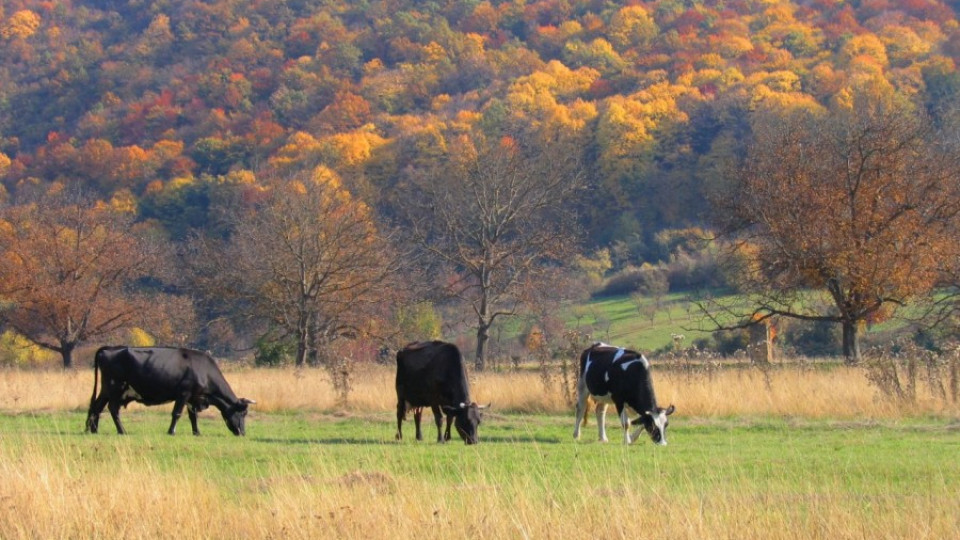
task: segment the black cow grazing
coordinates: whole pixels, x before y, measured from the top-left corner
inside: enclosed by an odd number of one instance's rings
[[[637,439],[643,428],[656,444],[666,445],[666,430],[669,416],[675,409],[672,404],[666,409],[658,407],[653,389],[648,360],[641,353],[600,343],[596,343],[581,353],[577,390],[578,394],[574,438],[579,439],[581,426],[584,421],[588,395],[596,401],[596,414],[600,440],[606,442],[605,417],[607,404],[614,403],[624,431],[624,443],[629,444]],[[641,415],[633,424],[643,424],[631,435],[629,431],[630,422],[627,412],[627,407]]]
[[[245,418],[249,405],[256,402],[242,398],[237,398],[212,357],[204,352],[184,348],[111,346],[101,348],[96,352],[94,362],[95,373],[93,393],[86,423],[86,430],[93,433],[98,431],[100,413],[107,405],[119,434],[126,434],[119,416],[120,408],[134,401],[148,405],[175,402],[168,434],[175,434],[176,425],[186,404],[194,435],[198,435],[197,412],[205,409],[211,404],[219,409],[230,431],[238,436],[245,434]],[[102,373],[102,390],[97,396],[97,370]]]
[[[452,422],[467,445],[478,443],[477,429],[482,419],[482,410],[489,406],[479,406],[470,399],[468,383],[461,353],[455,345],[439,341],[411,343],[397,353],[397,364],[396,387],[398,403],[397,408],[397,439],[402,440],[402,423],[408,410],[413,409],[417,440],[422,440],[421,423],[422,409],[429,406],[433,412],[438,434],[437,442],[444,442],[451,439],[450,429]],[[446,414],[447,421],[445,434],[441,436],[442,412]]]

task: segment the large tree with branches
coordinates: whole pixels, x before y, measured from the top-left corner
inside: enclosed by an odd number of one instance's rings
[[[122,330],[140,327],[167,343],[185,343],[193,331],[193,309],[189,300],[146,285],[160,283],[169,273],[172,251],[158,235],[142,224],[135,224],[131,214],[119,211],[107,204],[65,194],[54,186],[53,192],[42,196],[36,201],[3,207],[0,211],[0,298],[3,302],[3,322],[35,345],[60,353],[64,367],[72,367],[76,348],[89,341],[114,337]]]
[[[850,364],[860,361],[859,335],[862,323],[887,316],[891,310],[925,294],[935,285],[940,267],[937,260],[943,247],[957,240],[953,234],[960,209],[957,156],[945,147],[922,114],[898,99],[859,92],[828,110],[804,108],[787,113],[770,111],[758,113],[746,157],[734,170],[733,183],[717,200],[718,220],[731,248],[729,261],[738,263],[730,270],[749,300],[735,305],[711,305],[708,310],[719,328],[741,327],[777,316],[841,324],[844,356]]]
[[[302,365],[338,338],[362,335],[369,330],[376,311],[385,298],[391,294],[390,279],[395,275],[397,261],[376,222],[371,209],[351,195],[331,170],[321,167],[311,172],[270,181],[259,202],[253,205],[237,207],[231,217],[229,238],[225,241],[197,236],[190,242],[196,289],[213,305],[219,305],[233,316],[266,323],[268,338],[273,341],[292,339],[296,342],[296,365]]]
[[[447,292],[471,305],[476,324],[475,368],[484,369],[487,344],[491,329],[499,318],[517,314],[536,291],[551,287],[550,272],[575,253],[577,233],[574,197],[582,187],[583,176],[576,150],[560,143],[546,144],[505,136],[488,137],[477,132],[458,136],[448,142],[451,149],[438,165],[419,178],[405,205],[414,239],[434,260],[444,263],[455,278],[444,283]]]

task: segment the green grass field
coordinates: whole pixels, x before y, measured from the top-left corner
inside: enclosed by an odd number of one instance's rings
[[[689,345],[694,339],[711,337],[710,327],[686,293],[674,293],[663,297],[658,308],[653,298],[644,298],[639,302],[628,296],[617,296],[593,299],[570,309],[566,318],[568,328],[591,328],[593,338],[644,351],[655,351],[672,344],[672,334],[681,334],[685,337],[684,345]]]
[[[166,435],[168,407],[124,412],[128,436],[117,436],[107,415],[101,421],[101,434],[82,434],[84,415],[78,411],[0,414],[0,538],[55,537],[363,538],[560,538],[573,537],[710,538],[948,538],[960,534],[960,436],[957,424],[940,419],[856,423],[773,418],[672,418],[667,447],[657,447],[645,438],[628,448],[619,442],[620,429],[608,417],[609,444],[596,443],[596,426],[592,417],[581,442],[572,441],[572,417],[549,415],[490,415],[481,427],[481,445],[467,447],[458,440],[444,445],[434,443],[435,429],[427,424],[425,442],[414,442],[412,420],[405,423],[405,441],[394,441],[395,421],[387,412],[339,416],[313,412],[252,414],[245,439],[232,437],[217,416],[201,418],[202,437],[190,436],[188,422],[174,438]]]

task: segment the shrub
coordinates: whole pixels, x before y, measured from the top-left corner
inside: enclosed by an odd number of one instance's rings
[[[287,341],[274,341],[263,338],[259,338],[255,345],[255,352],[254,361],[256,366],[261,367],[277,367],[290,364],[294,355],[294,348],[292,343]]]

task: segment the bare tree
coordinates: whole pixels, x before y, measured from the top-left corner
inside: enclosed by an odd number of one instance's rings
[[[265,201],[254,208],[241,209],[235,216],[230,238],[223,242],[197,236],[191,242],[191,264],[195,271],[196,286],[211,303],[221,302],[238,317],[266,322],[273,339],[295,338],[297,348],[295,363],[300,365],[322,353],[326,345],[341,337],[360,335],[369,330],[377,306],[392,293],[388,282],[396,269],[396,259],[378,230],[370,208],[350,195],[329,171],[319,169],[310,174],[272,182]]]
[[[38,202],[4,207],[0,212],[0,294],[5,300],[4,319],[6,324],[35,344],[61,354],[64,368],[72,367],[74,350],[83,343],[113,336],[120,330],[141,327],[166,341],[184,342],[193,328],[192,305],[187,299],[141,287],[137,281],[162,277],[171,256],[166,244],[143,227],[134,224],[131,216],[116,212],[107,205],[56,194],[42,197]]]
[[[861,93],[854,96],[852,104],[834,107],[829,113],[801,110],[789,115],[767,113],[758,120],[745,162],[737,169],[733,187],[718,198],[718,222],[730,238],[730,261],[739,261],[739,267],[730,273],[750,296],[745,306],[707,306],[718,328],[742,327],[778,315],[799,319],[836,322],[843,327],[843,355],[851,364],[860,360],[859,335],[860,325],[927,293],[936,282],[939,267],[936,260],[941,249],[957,239],[951,235],[960,209],[956,156],[945,151],[923,116],[902,102]]]
[[[447,264],[456,277],[444,285],[449,293],[469,303],[476,318],[476,368],[482,370],[491,329],[499,317],[515,315],[525,302],[525,297],[532,289],[552,286],[544,277],[549,267],[568,260],[576,244],[576,217],[573,213],[572,198],[583,185],[576,151],[558,144],[545,147],[526,146],[510,136],[489,140],[478,133],[450,141],[455,150],[449,153],[436,168],[421,178],[406,207],[414,239],[433,259]]]

